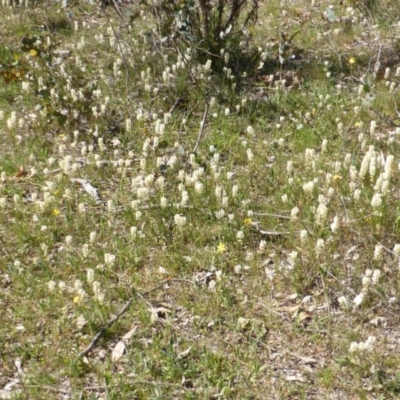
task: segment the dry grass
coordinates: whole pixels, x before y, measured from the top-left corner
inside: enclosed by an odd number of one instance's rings
[[[399,317],[399,145],[400,27],[383,17],[396,5],[388,1],[385,8],[346,3],[334,8],[334,18],[327,12],[328,2],[263,2],[258,23],[245,37],[257,49],[257,66],[244,77],[220,76],[191,60],[184,66],[174,47],[152,35],[153,19],[144,12],[127,28],[115,10],[82,4],[60,12],[57,4],[30,10],[4,7],[0,27],[4,35],[0,49],[2,88],[0,92],[0,130],[2,137],[0,164],[0,318],[0,398],[53,399],[215,399],[397,399],[400,388],[398,363]],[[284,63],[280,65],[277,44],[299,31],[283,51]],[[198,129],[207,109],[204,131]]]

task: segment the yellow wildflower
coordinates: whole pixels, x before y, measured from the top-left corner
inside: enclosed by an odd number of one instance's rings
[[[31,49],[30,52],[30,53],[32,56],[36,56],[37,55],[37,51],[35,49]]]
[[[342,179],[343,178],[339,175],[335,174],[333,177],[333,182],[335,183]]]
[[[250,225],[252,223],[252,219],[250,218],[245,218],[243,221],[244,224],[246,225]]]
[[[218,245],[217,249],[217,253],[221,253],[220,254],[225,252],[226,251],[226,247],[225,243],[221,242]]]
[[[73,303],[77,304],[80,300],[81,299],[80,295],[78,295],[73,298]]]
[[[56,209],[53,209],[52,211],[52,215],[55,216],[61,215],[60,214],[60,210]]]
[[[356,59],[353,57],[351,57],[349,61],[349,65],[350,64],[352,65],[356,63]]]

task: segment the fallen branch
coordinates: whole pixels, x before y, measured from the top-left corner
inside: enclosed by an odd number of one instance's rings
[[[396,127],[400,127],[400,125],[399,124],[394,122],[395,120],[388,117],[382,114],[376,110],[374,108],[370,107],[370,110],[380,117],[383,120],[390,125]]]
[[[118,313],[117,315],[110,319],[107,323],[94,337],[90,344],[82,351],[78,355],[79,358],[86,356],[95,347],[98,342],[110,327],[127,311],[133,302],[134,298],[135,297],[131,297]],[[149,290],[143,293],[140,293],[134,289],[134,294],[141,299],[147,303],[144,297],[152,292],[157,290],[164,286],[165,284],[169,283],[173,283],[180,282],[195,285],[195,283],[189,280],[185,279],[168,279],[162,281],[156,286]]]

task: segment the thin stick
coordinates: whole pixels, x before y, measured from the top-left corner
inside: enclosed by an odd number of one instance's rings
[[[332,278],[338,282],[341,286],[353,295],[356,296],[356,293],[345,285],[329,271],[324,268],[321,265],[320,267],[321,269]]]
[[[94,337],[90,344],[82,351],[78,355],[79,358],[86,356],[96,345],[109,328],[127,311],[133,302],[134,298],[135,297],[131,297],[119,312],[114,317],[109,320],[106,324]],[[150,304],[143,298],[152,292],[157,290],[163,286],[168,283],[174,283],[179,282],[186,283],[194,285],[192,281],[185,279],[168,279],[162,281],[156,286],[145,292],[141,294],[141,293],[134,289],[135,296],[137,296],[148,304]]]
[[[203,116],[198,137],[197,142],[193,150],[194,155],[196,153],[202,138],[204,131],[207,117],[209,110],[209,103],[210,102],[206,101],[206,107]]]
[[[27,400],[29,400],[29,395],[27,391],[27,389],[25,385],[23,377],[23,373],[21,369],[21,366],[19,365],[20,361],[17,360],[15,363],[15,365],[20,382],[23,389],[23,391]]]
[[[107,330],[109,328],[125,313],[132,303],[133,302],[133,298],[131,298],[124,306],[118,314],[109,320],[105,326],[96,334],[92,341],[83,351],[79,353],[78,357],[83,357],[87,355],[94,347],[105,333]]]
[[[275,217],[277,218],[290,220],[291,218],[291,217],[283,215],[270,213],[261,213],[255,212],[252,214],[260,216],[266,216]]]
[[[169,111],[169,114],[173,114],[172,113],[181,101],[183,99],[180,97],[178,97],[174,104],[172,106]]]
[[[374,108],[370,107],[370,110],[380,117],[382,119],[387,123],[391,125],[392,126],[396,127],[400,127],[400,125],[395,123],[393,120],[387,117],[376,110]]]

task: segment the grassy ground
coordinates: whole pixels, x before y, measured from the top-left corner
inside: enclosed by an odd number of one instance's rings
[[[397,399],[400,391],[399,342],[400,194],[399,190],[400,134],[399,94],[400,78],[400,27],[395,18],[395,1],[376,7],[374,2],[345,2],[328,12],[329,1],[264,1],[258,21],[249,38],[264,56],[264,64],[245,79],[221,77],[191,60],[184,66],[181,57],[151,35],[152,19],[143,10],[128,30],[115,10],[82,4],[60,12],[57,4],[35,9],[1,8],[0,174],[0,399],[367,399]],[[276,43],[299,31],[285,51],[283,68],[277,63]],[[291,54],[302,54],[292,61]]]

